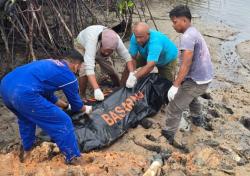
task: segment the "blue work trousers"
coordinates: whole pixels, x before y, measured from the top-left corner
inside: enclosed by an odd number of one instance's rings
[[[54,104],[49,101],[38,93],[32,91],[32,90],[24,88],[20,88],[12,89],[12,92],[5,91],[5,86],[2,84],[1,91],[2,97],[5,104],[18,118],[19,130],[22,141],[23,146],[26,151],[31,149],[35,141],[35,135],[36,125],[45,131],[56,143],[62,153],[66,156],[66,160],[68,161],[75,157],[80,156],[80,153],[73,126],[71,119],[67,114]],[[6,86],[6,91],[8,89]]]

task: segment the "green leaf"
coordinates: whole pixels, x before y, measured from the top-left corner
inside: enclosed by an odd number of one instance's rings
[[[134,7],[134,3],[131,1],[130,0],[127,4],[127,5],[129,8]]]

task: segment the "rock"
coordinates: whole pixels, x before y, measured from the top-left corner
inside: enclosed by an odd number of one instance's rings
[[[235,151],[228,146],[224,145],[220,145],[219,147],[220,151],[221,149],[225,154],[230,155],[231,158],[239,165],[243,165],[247,163],[244,158],[240,157]]]
[[[155,142],[156,141],[158,140],[153,136],[151,134],[148,134],[144,136],[151,141]]]
[[[224,144],[221,144],[219,147],[219,149],[225,153],[225,154],[229,154],[231,152],[231,148],[228,146]]]
[[[195,165],[200,166],[205,166],[209,168],[217,168],[221,161],[221,156],[213,149],[209,147],[205,147],[207,148],[201,148],[203,149],[197,148],[196,150],[194,154],[193,153],[193,158],[192,160]]]
[[[237,163],[241,161],[242,158],[240,156],[234,152],[232,152],[232,157]]]
[[[229,175],[235,175],[235,172],[231,170],[222,169],[220,170]]]
[[[241,158],[237,163],[238,166],[242,166],[250,162],[244,158]]]
[[[220,115],[218,111],[219,110],[214,109],[210,109],[209,108],[208,113],[212,115],[213,117],[218,118],[220,117]]]
[[[167,159],[171,156],[172,152],[171,150],[162,150],[160,154],[163,160],[169,160]]]
[[[208,122],[212,122],[210,121],[214,119],[214,118],[211,114],[207,114],[205,118],[205,120]]]
[[[60,150],[59,149],[55,143],[45,142],[44,142],[39,146],[35,147],[30,153],[30,158],[29,156],[28,160],[33,161],[37,161],[38,163],[46,160],[50,159],[59,154]]]
[[[143,118],[145,119],[141,120],[140,124],[143,128],[148,129],[152,127],[153,123],[153,122],[146,118]]]
[[[231,165],[227,164],[223,162],[221,164],[221,168],[224,170],[233,170],[235,168]]]
[[[196,126],[201,127],[206,130],[209,131],[213,131],[213,127],[211,123],[209,123],[208,118],[207,120],[205,116],[191,116],[190,119],[191,117],[192,124]]]
[[[211,147],[215,147],[219,146],[220,143],[217,141],[210,139],[209,140],[205,140],[204,143],[209,146]]]
[[[206,92],[207,93],[202,94],[201,97],[208,100],[212,100],[212,98],[211,94]]]
[[[225,105],[225,104],[216,104],[218,103],[215,104],[212,106],[213,108],[218,110],[222,113],[230,114],[234,114],[233,110]],[[225,103],[227,104],[229,103]]]
[[[246,159],[249,160],[250,160],[250,148],[248,149],[247,149],[242,152],[241,152]]]
[[[243,116],[240,118],[240,122],[244,125],[244,127],[250,130],[250,117]]]
[[[197,158],[195,161],[195,164],[199,166],[204,166],[205,165],[205,161],[201,158]]]
[[[223,105],[223,108],[230,114],[234,114],[233,110],[225,105]]]
[[[208,103],[209,108],[210,107],[214,107],[214,106],[213,102],[209,100]]]

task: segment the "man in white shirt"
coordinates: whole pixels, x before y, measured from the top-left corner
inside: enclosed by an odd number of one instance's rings
[[[126,60],[126,65],[129,71],[134,71],[132,60],[130,55],[127,49],[124,45],[119,35],[112,30],[104,26],[100,25],[93,25],[86,28],[80,32],[75,41],[74,45],[75,49],[81,53],[84,58],[84,62],[81,67],[79,74],[79,82],[80,92],[83,97],[85,97],[85,93],[87,84],[87,81],[89,81],[94,90],[94,98],[100,101],[104,99],[104,95],[99,86],[96,79],[95,72],[95,62],[97,62],[105,73],[108,74],[113,82],[114,86],[119,86],[120,84],[119,78],[117,73],[114,68],[109,56],[115,51],[117,52],[119,56]]]

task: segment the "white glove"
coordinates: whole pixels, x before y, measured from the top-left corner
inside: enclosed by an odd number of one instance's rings
[[[175,96],[178,91],[178,87],[173,86],[169,89],[168,94],[168,100],[171,101],[173,100]]]
[[[100,88],[98,88],[94,90],[94,96],[96,100],[100,101],[104,100],[104,95]]]
[[[69,103],[66,109],[66,111],[70,111],[71,109],[71,105]]]
[[[158,68],[157,69],[156,65],[150,73],[159,73]]]
[[[88,114],[92,113],[92,106],[85,105],[85,112],[84,113]]]
[[[129,88],[133,88],[137,82],[137,78],[135,77],[134,72],[130,72],[129,75],[129,76],[126,82],[126,87]]]

